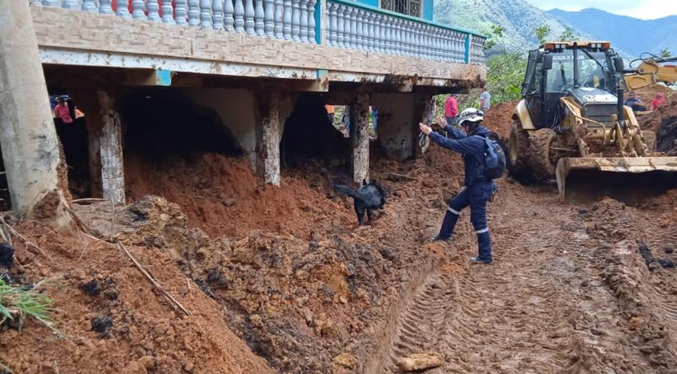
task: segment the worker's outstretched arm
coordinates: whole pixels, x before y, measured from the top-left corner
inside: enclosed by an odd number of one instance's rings
[[[457,129],[452,126],[446,125],[444,128],[445,130],[451,138],[456,139],[462,139],[468,136],[462,131]]]
[[[435,132],[431,132],[429,136],[432,141],[439,145],[443,147],[462,154],[471,154],[473,148],[470,146],[469,141],[472,140],[468,138],[454,139],[450,139],[443,136]],[[460,132],[460,131],[453,129],[456,131]],[[463,134],[465,138],[465,134],[461,133]]]

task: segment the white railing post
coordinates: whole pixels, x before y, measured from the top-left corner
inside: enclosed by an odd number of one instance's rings
[[[236,32],[241,33],[245,33],[244,24],[244,7],[243,0],[234,0],[234,27]]]
[[[188,0],[188,22],[189,26],[195,27],[199,25],[200,24],[199,17],[199,0]]]
[[[181,25],[182,26],[187,25],[187,15],[186,0],[176,0],[175,3],[175,21],[177,25]]]
[[[76,0],[63,0],[62,8],[67,9],[76,9],[78,8],[78,4]]]
[[[333,2],[329,2],[327,6],[329,14],[329,33],[328,37],[329,45],[334,46],[338,46],[338,21],[339,23],[337,12],[337,4]]]
[[[264,0],[264,32],[266,36],[273,37],[274,35],[274,0]]]
[[[417,22],[414,23],[413,32],[413,38],[414,36],[413,43],[413,54],[417,57],[422,58],[422,36],[420,31],[421,31],[422,24],[421,24]]]
[[[261,36],[265,35],[264,32],[264,17],[265,17],[263,4],[263,0],[255,0],[255,31],[256,35]]]
[[[369,12],[368,17],[368,39],[367,50],[372,52],[376,51],[377,40],[378,36],[377,34],[375,22],[376,14],[375,12]]]
[[[128,0],[116,0],[117,9],[116,14],[117,16],[125,18],[131,18],[131,14],[128,9],[128,4],[129,6]]]
[[[337,31],[336,29],[337,39],[336,37],[337,46],[341,48],[346,48],[345,38],[346,34],[346,25],[345,10],[345,6],[341,4],[336,4],[337,24]]]
[[[279,39],[283,39],[284,35],[283,30],[284,32],[283,12],[284,8],[283,7],[283,0],[274,0],[274,36]]]
[[[147,18],[144,11],[145,11],[145,5],[143,0],[133,0],[132,3],[132,18],[138,20],[146,20]]]
[[[249,34],[255,34],[255,23],[254,19],[255,13],[253,2],[253,0],[245,0],[244,16],[245,32]]]
[[[223,30],[224,26],[223,9],[223,0],[213,0],[212,8],[213,28],[216,30]]]
[[[163,23],[170,24],[175,24],[173,12],[173,9],[171,0],[163,0],[162,3],[161,10],[162,8],[162,19]]]
[[[391,21],[391,17],[387,15],[382,15],[382,28],[384,37],[383,40],[383,53],[390,54],[391,52],[391,34],[392,28]]]
[[[292,27],[291,25],[292,40],[296,41],[300,41],[300,17],[299,0],[292,0]]]
[[[212,5],[210,0],[200,0],[200,27],[208,29],[212,29],[211,9]],[[164,13],[163,18],[164,20]],[[164,9],[164,4],[163,7]]]
[[[395,47],[396,49],[395,53],[399,55],[404,55],[404,35],[403,20],[399,18],[396,18],[395,22],[396,38],[396,43]]]
[[[355,8],[355,25],[356,29],[355,36],[355,49],[364,49],[364,17],[365,11],[359,8]]]
[[[60,6],[60,1],[58,0],[42,0],[41,4],[44,6],[51,7],[56,7]],[[112,13],[112,8],[111,11],[110,13]],[[109,1],[110,3],[110,0]]]
[[[284,0],[283,27],[283,36],[285,40],[292,40],[292,0]]]
[[[317,43],[316,38],[316,31],[315,8],[318,0],[309,0],[307,5],[308,11],[308,36],[309,42],[314,44]]]
[[[299,0],[300,16],[300,38],[301,42],[308,42],[308,17],[307,4],[308,0]]]
[[[358,11],[356,8],[352,7],[348,7],[350,12],[350,48],[358,48],[357,41],[357,33],[358,35],[357,26],[357,15]]]
[[[112,2],[111,0],[100,0],[99,5],[100,3],[99,12],[101,14],[114,14],[114,13],[111,6]],[[43,2],[43,6],[44,5],[50,6],[48,5]],[[51,0],[50,3],[52,2]]]
[[[382,38],[381,29],[382,31],[381,19],[382,15],[380,13],[376,13],[374,19],[374,38],[375,36],[374,45],[374,51],[377,52],[382,52]]]
[[[225,30],[231,32],[235,30],[234,25],[234,9],[233,0],[225,0],[224,9],[224,24]]]
[[[98,10],[94,0],[83,0],[81,10],[85,12],[94,13],[98,12]]]
[[[158,0],[148,0],[146,5],[148,13],[148,20],[155,22],[160,22],[161,20],[159,13],[159,7]]]

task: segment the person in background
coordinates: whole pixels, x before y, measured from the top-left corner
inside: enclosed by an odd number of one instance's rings
[[[371,109],[372,121],[373,135],[373,139],[377,139],[378,137],[378,111],[376,107],[372,105]]]
[[[350,106],[346,105],[345,108],[342,120],[343,124],[344,122],[344,126],[346,133],[346,137],[350,138]]]
[[[624,105],[632,108],[633,111],[646,111],[646,106],[644,106],[640,98],[638,98],[636,92],[632,91],[628,93],[628,98],[624,101]]]
[[[652,109],[653,111],[657,110],[660,106],[665,104],[666,102],[665,98],[664,98],[662,93],[657,93],[655,98],[652,102]]]
[[[490,110],[491,103],[490,105],[491,100],[491,96],[489,92],[487,91],[486,87],[484,87],[479,97],[479,110],[486,112],[489,108]]]
[[[452,94],[446,99],[444,108],[445,110],[445,115],[446,123],[449,127],[455,125],[458,114],[458,104],[456,95]]]
[[[73,123],[73,118],[71,115],[71,111],[64,97],[62,96],[57,98],[57,104],[53,112],[53,118],[60,120],[64,124],[69,124]]]
[[[335,109],[333,105],[326,104],[325,107],[326,110],[328,115],[329,122],[333,125],[334,121]]]

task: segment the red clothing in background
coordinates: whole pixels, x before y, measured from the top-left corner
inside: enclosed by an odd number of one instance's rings
[[[446,100],[445,105],[445,117],[449,118],[454,117],[458,115],[458,105],[456,99],[452,96],[451,96]]]
[[[69,124],[73,122],[73,120],[70,114],[69,109],[67,105],[58,104],[55,108],[54,111],[54,118],[58,118],[62,120],[64,124]]]

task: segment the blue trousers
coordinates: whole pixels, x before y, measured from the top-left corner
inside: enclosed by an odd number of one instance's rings
[[[478,242],[478,259],[492,261],[492,254],[491,241],[487,221],[486,213],[487,203],[491,197],[494,191],[494,187],[493,183],[481,183],[466,188],[450,200],[449,206],[445,215],[437,240],[446,240],[450,239],[462,210],[469,206],[471,215],[470,219],[477,234]]]

